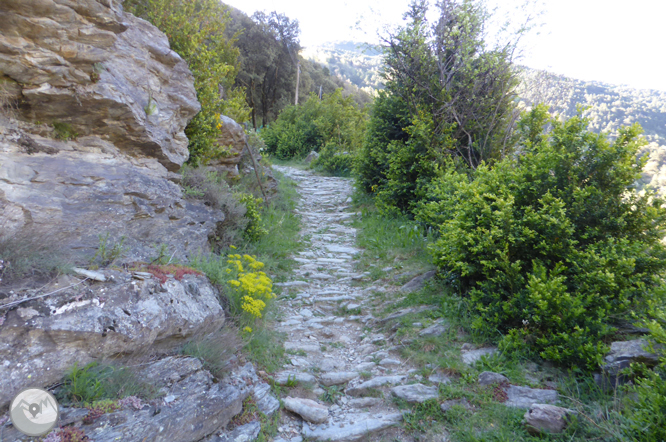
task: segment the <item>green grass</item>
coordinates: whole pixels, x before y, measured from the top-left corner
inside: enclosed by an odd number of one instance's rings
[[[25,229],[13,234],[3,234],[3,228],[0,224],[0,286],[17,282],[26,278],[34,278],[41,280],[53,278],[60,274],[70,273],[73,266],[70,255],[59,241],[59,235],[52,232],[40,231],[33,229]]]
[[[198,358],[202,361],[204,368],[208,370],[215,378],[220,379],[232,368],[230,364],[231,357],[243,346],[236,330],[230,327],[225,327],[218,332],[200,339],[186,343],[181,350],[181,354]]]
[[[152,399],[159,395],[157,388],[141,379],[129,367],[122,367],[92,363],[80,368],[76,363],[68,372],[64,378],[62,384],[57,393],[57,397],[62,405],[81,405],[103,399],[118,399],[130,396],[135,396],[145,399]]]
[[[371,278],[375,280],[385,277],[387,273],[381,270],[387,267],[392,267],[396,273],[411,271],[418,272],[425,272],[433,268],[427,246],[434,241],[434,235],[413,221],[401,216],[393,218],[386,217],[378,212],[368,196],[356,194],[353,197],[355,208],[361,212],[361,216],[354,221],[352,225],[357,229],[356,245],[363,249],[363,253],[357,263],[357,270],[361,272],[370,271]]]

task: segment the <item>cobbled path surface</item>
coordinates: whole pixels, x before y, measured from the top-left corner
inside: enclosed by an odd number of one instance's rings
[[[283,413],[277,441],[337,441],[368,440],[407,441],[412,439],[401,428],[402,414],[393,403],[392,396],[401,392],[393,387],[415,382],[420,378],[410,366],[399,358],[396,347],[391,347],[384,334],[372,332],[376,321],[371,313],[376,306],[370,304],[371,294],[387,290],[380,286],[361,287],[366,275],[354,273],[354,256],[362,252],[355,247],[356,229],[350,225],[355,214],[350,211],[352,181],[344,178],[317,176],[308,171],[285,167],[275,167],[297,183],[301,199],[297,209],[302,217],[302,234],[310,245],[294,259],[300,264],[290,281],[281,284],[283,291],[279,301],[280,319],[276,328],[287,335],[285,346],[291,362],[275,375],[276,382],[285,385],[290,397],[284,399],[287,411]],[[410,393],[428,395],[437,387],[426,387],[423,391]]]

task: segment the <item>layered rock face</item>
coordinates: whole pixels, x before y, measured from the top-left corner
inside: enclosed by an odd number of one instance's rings
[[[124,12],[119,0],[3,0],[0,4],[0,103],[6,104],[0,111],[0,224],[5,232],[30,227],[49,232],[64,231],[68,247],[90,253],[98,246],[100,234],[109,234],[114,242],[125,236],[135,258],[145,258],[164,242],[181,257],[207,248],[208,236],[224,216],[204,206],[184,201],[176,173],[188,156],[184,127],[200,108],[187,65],[169,46],[166,36],[150,24]]]
[[[218,331],[225,323],[224,312],[219,303],[217,291],[204,276],[187,275],[180,281],[173,279],[161,283],[153,278],[137,281],[128,273],[106,270],[110,282],[88,286],[78,283],[75,278],[65,276],[48,287],[49,292],[65,289],[52,296],[23,303],[7,313],[0,328],[0,409],[6,406],[13,396],[23,388],[31,386],[42,387],[58,381],[76,362],[80,367],[95,361],[115,360],[170,348],[186,339]]]

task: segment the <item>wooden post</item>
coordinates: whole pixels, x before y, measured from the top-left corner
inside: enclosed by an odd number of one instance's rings
[[[298,105],[299,90],[300,70],[300,62],[298,62],[297,65],[297,77],[296,86],[295,101],[295,105]]]

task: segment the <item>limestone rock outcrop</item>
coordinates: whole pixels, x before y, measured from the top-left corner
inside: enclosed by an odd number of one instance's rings
[[[160,244],[166,244],[178,259],[208,249],[208,239],[225,215],[183,197],[176,172],[189,156],[184,128],[200,108],[193,85],[193,77],[183,59],[170,49],[167,37],[151,24],[124,12],[120,0],[7,0],[0,3],[0,86],[5,106],[0,109],[0,225],[4,233],[29,228],[44,232],[62,234],[64,246],[84,256],[91,256],[99,244],[99,235],[108,235],[110,242],[118,243],[123,236],[131,259],[144,259],[153,255]]]
[[[170,348],[186,339],[209,334],[218,330],[224,325],[225,317],[216,290],[204,276],[186,275],[181,280],[169,279],[163,283],[153,278],[142,280],[133,279],[129,273],[108,271],[110,282],[90,285],[76,284],[76,278],[66,277],[48,287],[50,293],[60,288],[64,290],[49,297],[27,301],[7,313],[0,330],[0,410],[4,407],[18,391],[29,386],[44,386],[58,381],[76,362],[80,367],[88,363],[112,358],[117,361],[123,358],[144,352]]]
[[[22,94],[19,112],[22,119],[47,123],[59,122],[68,124],[81,136],[96,136],[110,142],[122,151],[137,157],[157,158],[170,171],[176,171],[188,157],[187,139],[184,133],[185,124],[200,110],[193,84],[193,77],[183,59],[170,49],[167,37],[150,23],[123,12],[120,0],[4,0],[0,5],[0,72],[20,85]]]

